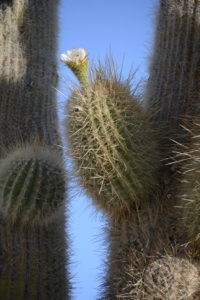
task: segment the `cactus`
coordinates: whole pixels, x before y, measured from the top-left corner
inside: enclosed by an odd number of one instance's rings
[[[141,271],[143,267],[142,275],[134,272],[138,271],[138,265],[136,271],[136,264],[142,262],[137,257],[131,256],[132,263],[129,268],[129,272],[126,279],[127,281],[127,286],[123,290],[122,294],[118,295],[118,299],[138,299],[149,300],[157,299],[161,300],[170,299],[177,299],[181,300],[186,299],[198,299],[199,294],[195,293],[199,288],[199,273],[198,268],[186,259],[179,258],[167,256],[154,260],[154,257],[151,263],[145,268],[144,264],[140,265]],[[132,284],[138,276],[138,280],[135,285]]]
[[[68,299],[70,292],[69,277],[66,273],[67,258],[66,254],[65,219],[64,211],[65,189],[65,179],[60,139],[58,127],[54,87],[57,83],[56,62],[55,52],[56,48],[56,37],[57,27],[56,23],[58,0],[53,0],[15,0],[11,1],[4,1],[0,5],[0,139],[0,298],[5,300],[10,299],[22,300],[29,299]]]
[[[199,151],[190,134],[194,124],[193,119],[198,118],[200,113],[199,106],[199,35],[200,1],[186,0],[160,0],[158,11],[154,49],[150,69],[150,76],[145,88],[143,105],[137,102],[136,96],[131,92],[128,81],[124,81],[113,72],[99,68],[94,76],[86,82],[81,81],[81,87],[74,89],[67,105],[69,117],[66,121],[67,133],[70,145],[70,152],[76,163],[76,169],[82,184],[100,207],[103,207],[108,216],[108,225],[107,234],[110,245],[104,285],[100,299],[200,299],[200,251],[197,236],[199,237],[199,211],[198,182]],[[177,159],[177,153],[181,144],[191,159],[187,165],[184,159]],[[76,62],[80,72],[82,65]],[[200,133],[197,128],[196,142]]]
[[[77,165],[82,183],[93,197],[96,203],[112,216],[116,219],[120,219],[124,216],[128,216],[138,209],[142,202],[148,202],[149,198],[149,191],[153,191],[157,183],[157,172],[158,168],[157,160],[158,156],[156,135],[152,127],[147,114],[142,109],[141,105],[133,94],[131,90],[129,81],[121,82],[117,76],[109,71],[100,67],[97,71],[95,76],[93,73],[94,79],[79,89],[75,90],[69,100],[68,105],[69,118],[66,122],[66,126],[68,130],[67,134],[69,137],[71,155],[76,158]],[[146,157],[146,152],[154,154]]]

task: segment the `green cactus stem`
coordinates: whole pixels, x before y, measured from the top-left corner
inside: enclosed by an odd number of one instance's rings
[[[22,146],[12,151],[0,160],[0,210],[6,218],[14,222],[18,221],[23,222],[33,223],[37,225],[43,223],[48,223],[55,217],[59,210],[63,210],[65,195],[65,178],[63,169],[62,160],[60,153],[47,147],[34,144],[32,145]]]
[[[116,219],[127,217],[134,211],[136,211],[142,202],[148,202],[149,191],[153,191],[157,183],[157,173],[159,156],[157,150],[157,139],[147,114],[143,111],[141,106],[132,92],[129,80],[125,81],[118,79],[111,69],[110,71],[100,68],[92,81],[82,88],[73,90],[67,106],[69,118],[66,121],[66,125],[69,142],[70,153],[75,160],[82,184],[93,198],[98,205]]]

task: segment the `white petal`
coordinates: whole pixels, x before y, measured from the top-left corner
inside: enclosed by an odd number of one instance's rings
[[[83,48],[74,48],[72,49],[67,51],[61,55],[61,60],[65,63],[70,63],[68,62],[77,63],[83,60],[87,55],[86,50]]]

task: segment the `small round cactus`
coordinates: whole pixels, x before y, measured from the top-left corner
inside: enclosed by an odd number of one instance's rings
[[[179,299],[196,299],[192,297],[200,292],[200,279],[198,270],[192,263],[187,260],[174,257],[164,257],[153,262],[148,266],[144,274],[144,280],[143,282],[144,286],[141,290],[144,294],[142,298],[137,299]]]
[[[0,210],[3,215],[14,223],[19,222],[24,223],[28,222],[37,225],[50,222],[55,217],[59,210],[63,208],[64,203],[65,185],[65,178],[61,160],[60,154],[54,150],[50,149],[46,146],[28,145],[17,148],[9,153],[5,158],[0,160]]]

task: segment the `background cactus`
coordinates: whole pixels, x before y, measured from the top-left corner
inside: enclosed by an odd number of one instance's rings
[[[10,156],[8,153],[0,162],[0,209],[4,216],[15,223],[16,221],[32,223],[36,225],[44,222],[49,223],[54,218],[55,218],[60,209],[64,208],[65,178],[63,169],[62,160],[60,153],[52,150],[49,147],[39,146],[35,144],[22,147],[11,151]]]
[[[42,1],[36,0],[15,0],[11,1],[4,1],[0,5],[0,131],[0,217],[0,299],[65,299],[69,297],[69,279],[66,271],[67,255],[64,225],[65,218],[63,208],[65,196],[65,181],[62,155],[58,130],[54,87],[57,83],[56,60],[57,5],[59,1],[55,0],[46,0]]]
[[[9,147],[19,143],[31,141],[35,139],[40,139],[46,144],[54,145],[60,143],[60,139],[58,134],[55,97],[55,87],[57,83],[56,62],[55,52],[57,47],[55,42],[57,29],[57,12],[58,1],[27,1],[21,0],[19,1],[13,1],[5,10],[1,11],[0,18],[0,63],[1,67],[0,72],[0,93],[1,97],[0,110],[1,145]]]
[[[26,226],[21,226],[20,222],[13,224],[1,217],[0,230],[0,237],[1,241],[0,252],[0,295],[2,299],[17,299],[15,300],[28,299],[32,300],[39,299],[53,299],[68,299],[69,291],[69,285],[66,285],[66,237],[63,231],[64,225],[64,220],[63,211],[57,214],[57,219],[46,226],[32,226],[27,222]]]
[[[180,159],[174,164],[180,144],[188,149],[194,159],[192,164],[195,170],[195,178],[198,182],[198,152],[193,156],[196,147],[189,132],[194,127],[193,118],[199,117],[199,39],[200,1],[166,0],[161,0],[158,10],[156,34],[153,54],[150,69],[150,76],[145,89],[144,98],[144,107],[151,116],[149,120],[160,139],[156,141],[158,146],[149,148],[149,141],[144,134],[140,126],[140,134],[134,139],[135,135],[131,130],[137,127],[138,119],[143,120],[143,110],[137,117],[134,109],[130,109],[132,126],[128,133],[124,121],[129,115],[125,108],[120,106],[123,100],[127,107],[130,93],[121,93],[121,89],[125,85],[122,81],[113,84],[113,76],[98,76],[87,85],[73,91],[68,103],[69,115],[67,124],[73,156],[83,184],[96,201],[109,212],[108,237],[110,244],[110,252],[108,258],[108,271],[105,277],[104,291],[99,299],[145,299],[146,292],[149,299],[199,299],[200,295],[199,277],[200,265],[200,253],[199,244],[190,243],[191,239],[199,233],[199,197],[194,198],[195,207],[191,214],[196,221],[195,225],[191,222],[191,218],[186,217],[186,222],[183,227],[183,203],[182,192],[186,187],[188,196],[198,189],[189,179],[189,175],[184,174],[184,162]],[[115,137],[116,128],[123,138],[123,143],[129,146],[129,138],[133,137],[131,141],[139,145],[138,152],[142,151],[144,159],[153,164],[145,164],[147,173],[159,164],[159,179],[153,193],[144,179],[140,192],[145,189],[142,200],[136,210],[130,205],[131,218],[127,218],[127,214],[121,214],[121,210],[125,209],[134,199],[122,185],[124,181],[122,177],[118,180],[120,193],[116,193],[121,201],[114,214],[105,205],[110,204],[111,192],[107,196],[106,190],[111,188],[111,182],[104,180],[114,174],[118,165],[121,172],[125,170],[124,166],[128,165],[131,170],[127,172],[130,176],[131,188],[136,192],[138,186],[132,163],[135,157],[130,147],[128,155],[122,155],[124,147],[120,148],[120,140]],[[154,275],[154,266],[160,261],[156,286],[157,290],[152,287],[152,282],[146,279]],[[111,161],[109,156],[114,157],[114,149],[120,149],[118,159],[107,165],[107,161]],[[195,233],[186,234],[188,223],[195,228]],[[166,291],[162,296],[156,291],[163,291],[163,282],[166,283]],[[168,284],[169,274],[173,274],[173,284]],[[140,158],[137,162],[140,170],[144,170]],[[147,142],[147,150],[142,143],[143,136]],[[177,268],[177,275],[172,272],[175,264]],[[131,97],[130,101],[134,107],[135,99]],[[127,112],[119,115],[119,109]],[[150,140],[155,145],[154,135]],[[123,165],[118,163],[123,156]],[[188,183],[184,183],[185,175]],[[103,200],[99,198],[102,192]],[[112,123],[116,126],[108,127]],[[125,194],[128,200],[124,201]],[[199,130],[195,135],[199,136]],[[166,264],[169,272],[166,272]],[[158,161],[154,160],[157,155]],[[116,99],[120,99],[119,104]],[[74,123],[72,117],[76,120]]]

